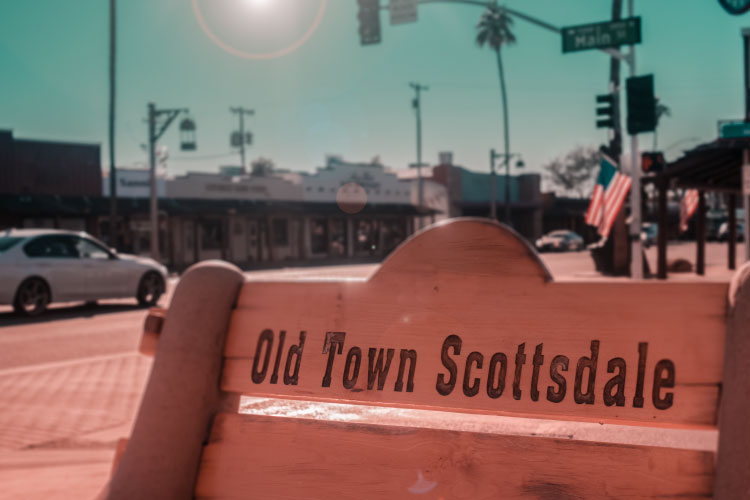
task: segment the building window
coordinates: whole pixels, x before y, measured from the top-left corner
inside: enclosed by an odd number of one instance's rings
[[[319,192],[324,192],[325,190],[326,189],[322,186],[321,185],[318,189]]]
[[[273,240],[274,246],[288,246],[288,225],[286,219],[273,219],[272,224],[273,236]]]
[[[383,234],[383,252],[388,255],[391,252],[406,239],[407,231],[405,219],[393,219],[389,220],[381,221],[380,228]]]
[[[379,235],[379,226],[378,222],[374,220],[362,219],[357,223],[355,247],[357,253],[374,255],[378,251]]]
[[[328,238],[327,219],[312,219],[311,224],[311,252],[314,254],[328,254]]]
[[[345,257],[347,254],[347,250],[348,240],[346,219],[335,219],[331,221],[331,255],[338,257]]]
[[[220,250],[222,247],[222,226],[221,221],[217,220],[213,221],[201,221],[201,250]]]

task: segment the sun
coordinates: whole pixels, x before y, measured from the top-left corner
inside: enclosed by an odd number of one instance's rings
[[[272,0],[240,0],[243,2],[248,6],[251,7],[265,7],[269,4],[272,3]]]

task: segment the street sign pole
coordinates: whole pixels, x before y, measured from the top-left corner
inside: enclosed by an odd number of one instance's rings
[[[638,142],[638,134],[632,134],[631,137],[630,159],[632,180],[631,195],[631,227],[630,231],[631,243],[631,278],[635,280],[641,280],[643,276],[642,252],[640,235],[641,231],[641,170],[639,165]],[[630,76],[633,77],[636,73],[635,44],[631,44],[629,52],[630,57],[628,61],[630,70]],[[628,14],[632,19],[633,13],[633,0],[628,0]]]

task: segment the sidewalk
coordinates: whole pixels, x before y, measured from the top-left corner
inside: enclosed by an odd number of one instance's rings
[[[136,353],[121,354],[0,371],[0,458],[0,499],[52,499],[93,498],[102,488],[109,477],[115,446],[118,439],[128,436],[151,365],[151,359]]]

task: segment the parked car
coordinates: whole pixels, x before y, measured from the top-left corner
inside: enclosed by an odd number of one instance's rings
[[[722,242],[728,240],[728,230],[729,226],[728,222],[723,222],[719,228],[717,235],[717,239]],[[737,221],[736,226],[736,241],[744,241],[744,222]]]
[[[167,269],[152,259],[117,253],[87,233],[69,231],[42,229],[12,229],[0,232],[0,304],[11,304],[18,313],[33,316],[43,313],[51,302],[79,301],[90,302],[102,299],[133,297],[143,306],[154,305],[165,291]]]
[[[657,243],[658,233],[658,224],[646,222],[642,224],[641,240],[644,246],[647,248]]]
[[[575,232],[568,230],[556,230],[546,234],[536,241],[536,247],[539,252],[552,251],[578,251],[583,250],[585,246],[583,238]]]

